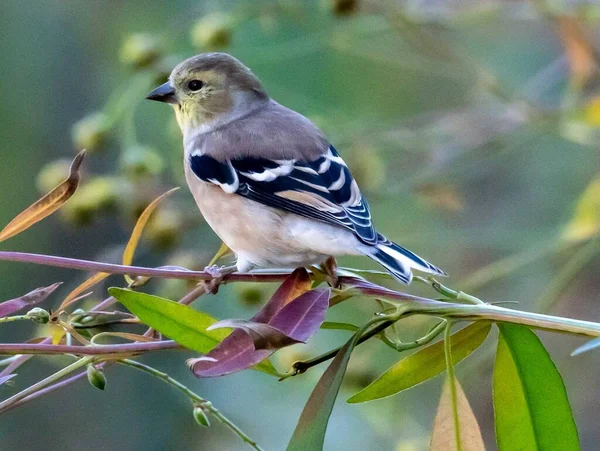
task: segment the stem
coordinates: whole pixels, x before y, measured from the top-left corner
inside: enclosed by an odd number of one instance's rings
[[[93,361],[93,357],[85,357],[73,363],[24,390],[1,402],[0,403],[0,412],[2,412],[18,401],[55,382],[56,382],[68,374],[88,364]]]
[[[153,342],[141,342],[110,345],[77,346],[63,345],[56,345],[39,343],[35,344],[30,343],[16,344],[0,344],[0,354],[69,354],[95,356],[102,355],[112,355],[133,354],[150,351],[174,349],[180,348],[179,344],[171,340],[165,340]]]
[[[220,421],[227,426],[246,443],[253,448],[260,451],[261,449],[256,442],[252,440],[236,425],[224,415],[207,400],[201,397],[192,391],[187,387],[171,377],[169,375],[154,368],[131,359],[124,359],[117,362],[137,369],[145,372],[164,381],[180,391],[197,403],[201,403],[203,407],[213,415]]]
[[[446,326],[447,321],[443,320],[424,336],[411,342],[403,343],[398,343],[395,347],[396,350],[400,352],[416,348],[424,345],[429,343],[439,335],[443,331]]]
[[[462,451],[460,428],[460,424],[458,412],[457,397],[456,382],[451,352],[451,331],[453,323],[452,322],[448,322],[445,327],[444,340],[444,348],[448,380],[452,406],[456,449],[458,451]]]
[[[27,320],[31,318],[26,315],[17,315],[13,316],[5,317],[0,318],[0,324],[3,323],[14,322],[12,321]]]
[[[28,263],[81,270],[90,271],[105,272],[113,274],[121,274],[133,276],[141,276],[163,278],[200,280],[210,280],[214,278],[211,275],[203,271],[192,271],[180,269],[169,269],[151,268],[104,263],[70,258],[38,254],[4,251],[0,251],[0,261],[8,261]],[[248,281],[273,282],[282,281],[290,275],[290,271],[280,272],[276,271],[272,272],[234,274],[230,274],[223,276],[223,283],[234,281]]]

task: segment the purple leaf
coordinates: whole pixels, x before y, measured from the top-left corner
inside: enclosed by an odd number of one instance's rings
[[[292,338],[269,324],[255,322],[248,320],[228,319],[217,322],[206,329],[211,330],[221,328],[229,328],[241,330],[250,336],[253,342],[255,350],[267,349],[274,350],[300,342]]]
[[[50,286],[38,288],[20,297],[0,303],[0,317],[5,317],[26,307],[27,306],[32,306],[41,302],[47,298],[56,288],[62,284],[61,281]]]
[[[1,376],[0,377],[0,386],[2,385],[13,378],[17,376],[17,374],[7,374],[9,375]]]
[[[246,369],[260,362],[278,349],[295,343],[307,341],[319,328],[324,319],[329,303],[330,291],[321,289],[312,290],[308,274],[304,268],[299,268],[292,273],[279,288],[268,303],[250,320],[225,320],[217,323],[219,327],[231,327],[236,329],[204,357],[188,360],[188,364],[197,377],[216,377]],[[216,360],[209,362],[206,357]]]

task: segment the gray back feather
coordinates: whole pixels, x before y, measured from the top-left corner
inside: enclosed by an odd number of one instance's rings
[[[190,151],[198,150],[220,161],[237,157],[260,157],[278,160],[282,159],[313,160],[317,158],[327,151],[329,144],[322,132],[310,121],[302,115],[283,106],[270,99],[261,107],[244,116],[195,137],[192,142],[188,143],[191,147]]]

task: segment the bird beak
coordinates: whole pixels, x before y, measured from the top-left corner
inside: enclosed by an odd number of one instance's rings
[[[168,80],[167,82],[161,85],[155,89],[146,96],[146,99],[162,102],[176,104],[178,103],[178,99],[177,99],[175,94],[175,90],[172,86]]]

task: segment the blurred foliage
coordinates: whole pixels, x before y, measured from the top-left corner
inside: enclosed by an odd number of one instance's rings
[[[599,234],[600,118],[598,71],[600,42],[600,8],[595,1],[505,1],[495,0],[371,1],[321,0],[298,2],[285,0],[133,2],[97,1],[6,0],[0,3],[1,140],[5,149],[0,169],[3,191],[0,223],[6,223],[39,195],[66,178],[73,152],[85,147],[92,152],[85,163],[82,185],[58,216],[6,243],[2,247],[117,262],[132,226],[149,202],[172,185],[183,185],[181,138],[169,110],[142,100],[151,87],[164,81],[174,64],[196,52],[218,49],[232,53],[253,69],[276,100],[307,115],[325,131],[352,168],[370,202],[375,220],[382,232],[447,270],[458,288],[461,279],[480,280],[477,295],[519,301],[526,310],[541,296],[557,297],[554,312],[597,320],[598,255],[590,252],[577,271],[568,271],[577,250]],[[0,426],[5,449],[47,448],[47,430],[64,450],[81,447],[81,436],[69,431],[86,430],[86,446],[102,449],[235,449],[240,444],[221,427],[200,428],[170,389],[119,368],[109,368],[111,383],[103,392],[76,384],[67,396],[56,393],[5,415]],[[194,380],[177,356],[151,356],[171,364],[174,375],[228,411],[231,417],[269,449],[283,449],[318,371],[279,385],[266,376],[250,371],[219,380]],[[441,384],[440,380],[373,404],[337,407],[325,444],[346,449],[426,449]],[[174,264],[192,268],[203,268],[220,244],[199,214],[187,191],[170,198],[150,222],[134,263],[153,265]],[[565,379],[584,449],[594,449],[597,433],[596,404],[598,353],[590,352],[574,360],[567,355],[580,341],[566,337],[543,337]],[[491,369],[489,352],[456,367],[487,444],[493,443],[493,423],[489,384]],[[42,270],[0,262],[4,275],[0,299],[15,298],[27,287],[65,280],[67,293],[86,277],[53,269]],[[219,317],[249,316],[273,291],[267,287],[224,287],[216,298],[202,299],[202,308]],[[349,369],[354,381],[372,378],[399,358],[392,352],[371,352],[377,343],[358,348]],[[328,320],[359,323],[374,307],[353,300],[331,311]],[[333,336],[324,332],[308,349],[294,347],[277,353],[285,365],[303,355],[330,349]],[[151,281],[158,294],[176,299],[186,288],[186,281]],[[55,367],[52,358],[37,358],[44,364],[32,374],[23,367],[23,381],[38,379]],[[9,323],[0,330],[3,341],[17,341],[26,335]],[[366,259],[347,258],[341,262],[355,268],[371,264]],[[270,435],[263,436],[258,414],[269,419]],[[37,426],[30,420],[41,412],[47,413]]]

